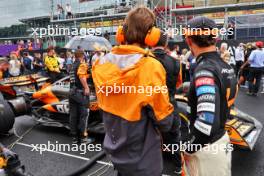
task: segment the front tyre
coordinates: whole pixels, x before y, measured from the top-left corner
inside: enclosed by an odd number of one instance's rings
[[[15,116],[13,111],[11,107],[8,103],[4,98],[0,92],[0,132],[1,134],[5,134],[8,133],[9,130],[12,129],[15,121]]]

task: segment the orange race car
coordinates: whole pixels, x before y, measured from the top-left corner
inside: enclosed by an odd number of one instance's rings
[[[236,146],[240,148],[246,149],[253,150],[253,149],[262,130],[263,126],[257,119],[243,112],[234,106],[231,109],[229,118],[226,123],[225,125],[225,129],[226,129],[230,138],[231,143]],[[188,103],[187,95],[189,88],[189,84],[190,83],[186,82],[177,90],[178,94],[174,96],[178,103],[181,110],[179,114],[180,118],[181,116],[182,124],[181,131],[183,132],[183,136],[187,141],[190,133],[189,126],[189,122],[188,115],[186,107],[187,107],[187,101]]]
[[[69,105],[68,101],[69,89],[69,76],[66,77],[52,84],[49,83],[49,78],[45,77],[35,74],[31,75],[23,76],[18,77],[10,78],[0,81],[0,89],[1,93],[0,100],[0,110],[2,110],[2,114],[0,114],[0,133],[7,133],[12,127],[14,123],[14,118],[21,115],[30,115],[34,117],[37,121],[44,125],[52,126],[63,127],[69,128]],[[98,133],[104,133],[102,121],[99,114],[100,114],[99,110],[97,106],[95,92],[91,91],[90,98],[90,106],[87,106],[87,110],[90,110],[89,126],[89,130]],[[91,90],[94,89],[91,85]]]

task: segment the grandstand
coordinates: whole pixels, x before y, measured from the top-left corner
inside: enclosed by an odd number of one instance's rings
[[[234,28],[234,35],[230,38],[226,38],[223,35],[222,39],[236,39],[249,40],[247,39],[255,40],[260,38],[264,38],[264,2],[251,2],[249,3],[242,3],[222,5],[202,7],[187,8],[173,9],[171,11],[173,17],[172,22],[173,20],[174,27],[179,27],[179,25],[186,25],[187,21],[195,16],[201,15],[206,16],[215,20],[219,27],[223,27],[227,28],[230,27]],[[182,38],[177,38],[178,40],[182,40]]]
[[[244,3],[250,3],[263,2],[263,0],[177,0],[173,2],[176,3],[179,5],[192,5],[194,7],[202,7],[225,5],[235,4]]]
[[[43,1],[37,0],[25,0],[28,2],[32,1],[34,3],[33,12],[34,12],[41,8],[41,15],[36,15],[36,13],[29,14],[25,13],[15,15],[19,17],[19,22],[23,24],[23,30],[14,30],[15,27],[0,29],[0,32],[2,40],[10,39],[25,38],[33,38],[37,36],[29,36],[32,27],[46,27],[50,24],[55,26],[56,25],[63,27],[72,27],[101,28],[103,33],[108,33],[112,36],[115,34],[117,26],[122,24],[124,18],[129,10],[139,4],[143,4],[153,9],[157,17],[157,25],[163,29],[171,27],[177,28],[181,25],[186,25],[187,21],[197,15],[203,15],[214,19],[220,27],[227,27],[231,24],[234,28],[235,34],[232,39],[254,39],[264,37],[264,4],[263,0],[179,0],[96,0],[83,1],[77,0],[49,0],[48,3],[43,4]],[[73,16],[72,18],[59,18],[57,10],[57,5],[66,6],[66,4],[70,4],[72,8]],[[56,40],[58,45],[63,46],[66,41],[67,43],[68,38],[64,36],[53,36],[51,40]],[[174,38],[177,42],[182,40],[182,36],[177,36]],[[50,36],[46,38],[42,39],[46,41],[50,40]],[[19,7],[12,4],[12,9]],[[114,44],[114,39],[110,37],[112,43]]]

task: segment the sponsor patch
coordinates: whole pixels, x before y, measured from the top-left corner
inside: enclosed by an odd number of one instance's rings
[[[213,73],[209,72],[211,71],[201,70],[203,71],[197,71],[199,72],[195,73],[195,78],[202,77],[213,77],[214,76]]]
[[[212,126],[204,123],[198,120],[196,120],[194,124],[194,127],[201,132],[209,136],[210,136],[211,132]]]
[[[202,77],[198,79],[195,81],[196,88],[197,87],[199,87],[203,85],[214,85],[214,79],[212,78],[206,77]]]
[[[207,122],[211,124],[213,124],[214,118],[215,117],[213,113],[203,112],[198,114],[198,119],[203,120],[201,121]]]
[[[211,86],[202,86],[198,88],[197,88],[196,92],[197,96],[199,96],[203,94],[215,94],[215,87]]]
[[[211,103],[199,103],[197,107],[197,112],[201,112],[206,111],[211,112],[215,112],[215,104]]]
[[[224,74],[234,74],[234,69],[233,68],[229,69],[224,68],[224,69],[221,70],[221,73]]]
[[[203,102],[215,102],[215,95],[211,94],[204,94],[198,97],[198,103]]]

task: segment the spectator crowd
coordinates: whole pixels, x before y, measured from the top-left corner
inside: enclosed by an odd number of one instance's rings
[[[53,82],[66,75],[68,75],[75,60],[73,51],[68,51],[59,53],[56,53],[53,47],[49,47],[46,52],[41,53],[36,51],[32,52],[25,52],[19,53],[14,51],[9,54],[8,61],[8,69],[0,74],[2,78],[6,78],[37,73],[50,77]],[[217,49],[222,59],[233,67],[237,77],[240,87],[248,89],[247,94],[251,96],[257,96],[260,89],[262,87],[261,82],[264,69],[264,55],[263,42],[259,41],[258,42],[243,44],[245,43],[240,43],[236,48],[233,55],[234,61],[232,62],[230,50],[229,49],[227,43],[221,43],[220,47]],[[176,61],[181,63],[181,72],[178,82],[187,82],[191,81],[196,65],[196,58],[193,56],[191,51],[185,48],[180,49],[179,45],[167,46],[166,52],[173,57]],[[96,59],[101,57],[106,53],[99,51],[95,51],[93,52],[86,52],[85,58],[90,65],[94,63]],[[260,93],[264,93],[264,89]]]
[[[61,20],[65,19],[65,16],[67,20],[68,19],[73,18],[72,8],[70,4],[66,4],[65,9],[62,5],[58,4],[57,5],[57,11],[58,19]]]
[[[49,76],[53,82],[69,74],[73,64],[75,60],[74,51],[67,51],[59,53],[60,54],[56,53],[55,48],[51,46],[45,52],[33,51],[23,51],[19,53],[13,50],[8,57],[0,59],[0,79],[19,76],[33,74],[37,73],[45,76]],[[95,58],[98,58],[104,55],[106,53],[99,51],[92,52],[85,52],[86,62],[91,65],[94,62]],[[4,64],[4,69],[2,69],[1,63]]]
[[[221,43],[220,47],[217,49],[222,59],[233,67],[237,77],[240,87],[248,89],[247,94],[251,96],[257,96],[258,93],[261,87],[261,82],[262,76],[264,72],[264,55],[263,42],[259,41],[258,42],[248,43],[247,44],[241,43],[237,46],[233,53],[234,61],[232,61],[232,55],[227,43]],[[191,81],[194,70],[196,66],[196,60],[188,49],[184,48],[181,51],[179,45],[175,45],[172,47],[168,48],[167,52],[168,51],[172,57],[181,62],[181,66],[182,76],[182,81],[185,82]],[[260,93],[264,93],[264,87],[262,92]]]

